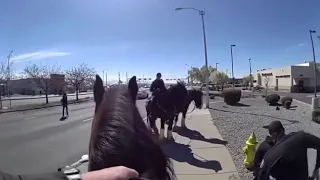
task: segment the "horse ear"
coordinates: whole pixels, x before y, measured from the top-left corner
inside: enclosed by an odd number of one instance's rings
[[[133,76],[129,81],[128,85],[128,89],[132,98],[133,102],[136,102],[136,99],[138,91],[138,85],[136,80],[136,76]]]
[[[101,103],[103,98],[104,92],[103,82],[100,76],[98,75],[96,75],[96,80],[94,84],[94,98],[96,105],[96,110],[97,108]]]

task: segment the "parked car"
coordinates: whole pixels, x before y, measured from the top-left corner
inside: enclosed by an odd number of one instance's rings
[[[139,98],[139,100],[148,98],[149,94],[145,91],[138,91],[137,98],[138,100]]]

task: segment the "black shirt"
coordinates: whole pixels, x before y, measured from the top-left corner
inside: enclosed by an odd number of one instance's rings
[[[267,151],[271,149],[274,144],[270,136],[267,136],[265,140],[265,141],[262,142],[258,147],[254,157],[253,172],[254,170],[253,175],[255,176],[255,180],[258,177],[261,163],[265,154],[267,153]]]
[[[308,172],[307,149],[312,148],[318,150],[316,168],[320,166],[319,160],[320,157],[318,156],[320,148],[320,138],[308,133],[301,131],[287,134],[273,146],[265,155],[261,167],[258,180],[269,180],[270,175],[278,180],[308,180]]]
[[[164,83],[162,79],[155,79],[152,83],[150,88],[150,92],[152,92],[152,93],[157,89],[159,88],[160,90],[160,92],[165,92],[166,90],[165,84]]]

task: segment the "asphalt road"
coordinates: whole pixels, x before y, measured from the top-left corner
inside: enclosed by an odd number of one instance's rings
[[[28,99],[20,99],[23,98],[27,98],[25,97],[12,97],[11,103],[11,107],[13,108],[21,106],[33,105],[40,104],[44,104],[46,103],[46,99],[45,96],[36,96],[39,98],[33,98],[29,96]],[[61,100],[62,96],[49,96],[49,103],[55,102],[59,102]],[[93,94],[91,93],[87,93],[83,94],[79,94],[79,99],[83,99],[87,97],[93,97]],[[3,107],[8,107],[10,106],[10,102],[6,97],[2,102]],[[68,100],[75,100],[76,98],[75,94],[72,94],[68,95]]]
[[[91,102],[69,106],[69,118],[65,121],[59,121],[61,114],[61,107],[54,107],[45,109],[13,113],[0,114],[0,170],[11,173],[29,173],[50,172],[55,171],[60,166],[69,165],[79,159],[83,154],[87,154],[88,150],[89,137],[94,108],[94,103]],[[137,105],[142,117],[146,117],[145,107],[144,109],[145,100],[137,100]]]

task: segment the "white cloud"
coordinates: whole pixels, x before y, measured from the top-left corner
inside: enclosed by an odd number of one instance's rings
[[[16,62],[29,61],[45,59],[49,58],[65,56],[71,55],[71,53],[67,52],[48,51],[47,51],[40,51],[36,52],[28,53],[17,55],[12,57],[11,60]]]
[[[306,45],[306,43],[302,43],[298,44],[298,48],[299,47]]]

